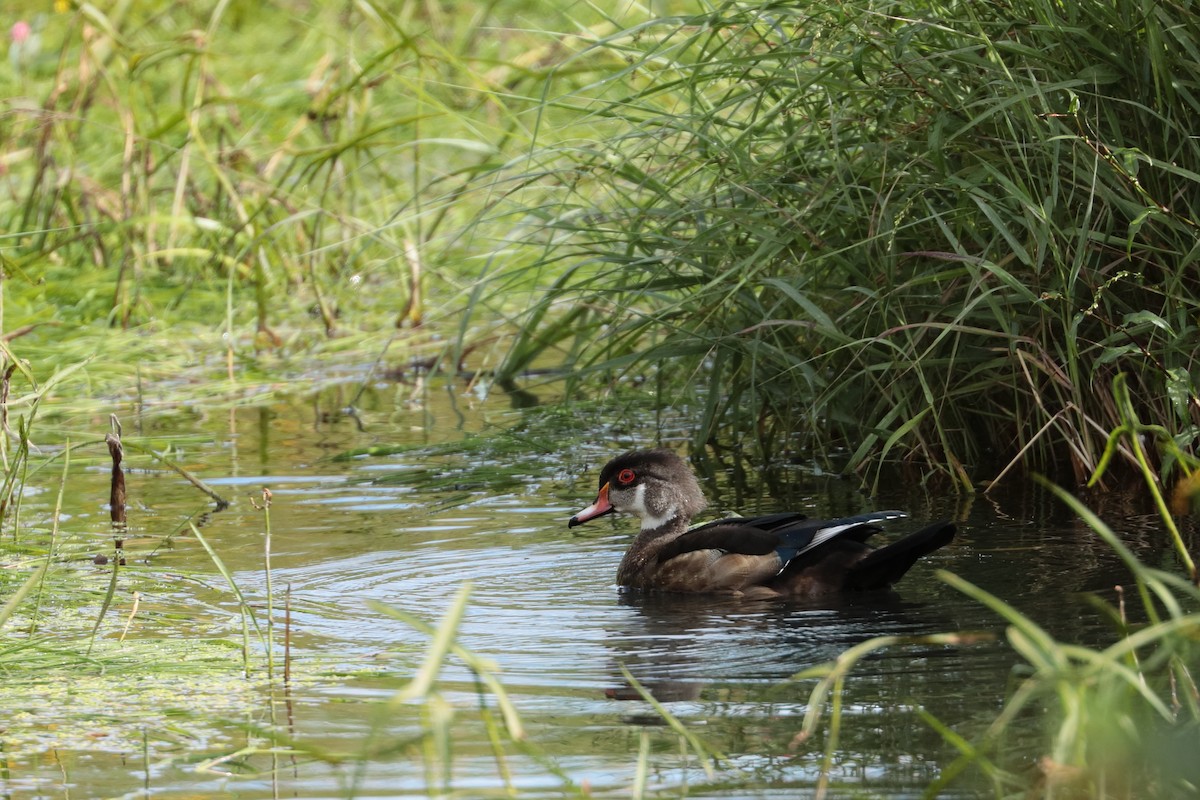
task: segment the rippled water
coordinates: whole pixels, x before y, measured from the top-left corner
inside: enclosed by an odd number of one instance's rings
[[[648,746],[649,790],[692,797],[793,797],[811,790],[821,769],[821,742],[796,742],[813,682],[788,678],[874,636],[1003,629],[995,616],[937,580],[934,569],[950,570],[1020,607],[1067,641],[1103,641],[1107,631],[1078,597],[1084,590],[1105,593],[1126,578],[1116,559],[1082,526],[1032,489],[967,501],[931,498],[902,486],[868,499],[847,482],[789,470],[773,492],[720,471],[708,487],[715,510],[753,512],[790,507],[829,517],[884,507],[907,508],[914,519],[889,525],[901,533],[932,517],[958,519],[961,535],[906,576],[898,596],[817,607],[738,603],[707,598],[637,598],[618,593],[612,579],[634,523],[611,517],[568,532],[565,520],[593,498],[596,471],[607,456],[640,442],[634,437],[581,444],[576,429],[558,449],[552,429],[532,429],[499,398],[484,402],[434,396],[416,409],[383,394],[372,399],[359,424],[336,413],[342,398],[332,395],[293,405],[143,423],[148,436],[190,436],[175,457],[236,504],[201,518],[203,533],[260,612],[265,602],[262,516],[249,502],[266,485],[272,490],[272,576],[276,600],[290,587],[292,659],[301,681],[269,711],[227,713],[202,703],[180,716],[219,729],[216,735],[171,731],[158,718],[144,730],[141,750],[104,744],[119,739],[91,714],[81,720],[67,708],[41,708],[47,729],[76,725],[95,732],[95,748],[56,741],[42,752],[8,742],[0,786],[6,797],[205,796],[224,793],[238,797],[424,797],[444,776],[428,773],[412,748],[382,753],[363,768],[330,760],[414,733],[421,720],[411,706],[381,717],[381,708],[420,666],[428,638],[367,603],[375,600],[435,622],[465,580],[473,586],[458,642],[496,663],[529,732],[528,745],[508,746],[503,768],[494,758],[470,671],[452,658],[442,674],[444,695],[457,707],[450,783],[465,797],[502,793],[504,771],[524,794],[560,796],[564,786],[628,796],[641,747]],[[957,755],[915,712],[925,710],[964,736],[976,736],[998,711],[1019,660],[1002,641],[959,647],[910,644],[875,653],[858,665],[848,688],[830,796],[917,797]],[[237,604],[198,540],[177,528],[207,507],[205,499],[174,473],[132,457],[130,558],[111,618],[123,617],[131,591],[146,591],[131,635],[217,636],[239,641]],[[76,530],[93,530],[97,553],[105,548],[107,473],[100,459],[73,475],[68,510]],[[624,677],[621,664],[711,748],[727,756],[711,777]],[[235,750],[272,722],[322,758],[252,753],[197,772],[194,762]],[[137,725],[139,694],[113,677],[113,726]],[[1160,553],[1152,523],[1133,517],[1113,522],[1152,561]],[[342,452],[382,444],[414,445],[409,451],[339,460]],[[500,438],[505,448],[435,446],[475,435]],[[53,492],[30,489],[28,515],[53,507]],[[969,776],[954,786],[967,797],[984,785]],[[74,568],[95,571],[98,585],[109,572],[81,558]]]

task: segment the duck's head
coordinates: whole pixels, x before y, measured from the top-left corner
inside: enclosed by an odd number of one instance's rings
[[[696,479],[686,461],[674,452],[662,449],[626,453],[609,461],[600,473],[599,492],[595,501],[570,519],[569,528],[615,511],[632,514],[639,518],[642,530],[659,529],[680,519],[684,525],[708,505]]]

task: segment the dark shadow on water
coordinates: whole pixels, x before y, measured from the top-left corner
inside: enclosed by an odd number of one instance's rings
[[[622,676],[620,664],[657,700],[662,702],[698,700],[706,686],[759,684],[767,689],[810,667],[833,660],[846,649],[878,636],[917,636],[955,629],[952,621],[927,604],[906,601],[894,591],[830,597],[818,603],[771,600],[746,600],[716,596],[623,592],[618,603],[634,610],[619,629],[612,631],[606,642],[612,653],[614,684],[605,690],[606,697],[617,700],[639,700],[641,694]]]
[[[509,398],[512,409],[526,409],[538,406],[540,402],[539,396],[518,386],[515,381],[510,378],[502,378],[497,380],[497,385]]]

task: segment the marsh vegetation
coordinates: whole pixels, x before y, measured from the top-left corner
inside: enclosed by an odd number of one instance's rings
[[[280,763],[328,766],[344,793],[653,794],[804,790],[1173,797],[1199,780],[1174,753],[1197,729],[1194,477],[1200,180],[1200,22],[1185,3],[656,3],[609,12],[594,5],[527,2],[301,3],[208,2],[7,3],[8,65],[0,65],[0,345],[4,358],[2,649],[6,682],[44,711],[79,702],[85,714],[47,718],[55,725],[105,715],[106,675],[159,699],[186,677],[186,699],[136,707],[154,722],[120,729],[110,753],[140,753],[148,787],[160,763],[201,765],[205,775],[286,774]],[[741,511],[798,495],[815,513],[856,510],[889,491],[917,514],[953,516],[980,526],[921,599],[955,609],[945,629],[900,615],[697,611],[665,627],[661,608],[589,609],[627,653],[556,617],[529,650],[471,627],[473,604],[490,630],[609,588],[603,569],[579,566],[556,528],[588,469],[614,449],[661,439],[692,450],[718,494]],[[1015,587],[993,573],[964,577],[973,553],[1039,559],[1046,541],[1006,550],[972,497],[1023,489],[1037,472],[1061,486],[1130,492],[1126,505],[1061,498],[1094,534],[1076,529],[1069,562]],[[579,699],[598,683],[581,659],[548,685],[515,668],[528,692],[496,677],[506,650],[545,671],[574,635],[629,667],[617,692],[645,705],[628,717]],[[707,672],[674,701],[651,700],[671,670],[723,651],[709,630],[727,625],[768,664],[747,683]],[[110,414],[118,414],[129,475],[153,476],[154,493],[131,491],[135,530],[113,530],[105,508]],[[6,728],[4,792],[19,796],[32,753],[88,751],[87,736],[45,741],[36,718]],[[350,734],[287,724],[292,692],[316,686],[359,723]],[[939,658],[963,681],[978,662],[986,710],[906,677],[903,665]],[[328,499],[354,519],[311,518],[313,531],[356,542],[284,544],[264,531],[303,531],[325,481],[349,484]],[[477,538],[455,534],[464,516],[519,554],[546,551],[559,591]],[[1054,619],[1055,606],[1023,602],[1064,588],[1089,595],[1103,625]],[[863,709],[882,709],[885,732],[922,745],[919,754],[874,742]],[[398,539],[384,551],[413,571],[387,571],[354,531]],[[484,591],[500,572],[530,593],[510,608]],[[337,589],[296,598],[296,618],[284,624],[287,580]],[[588,715],[603,719],[604,758],[589,762]],[[700,644],[652,658],[659,630]],[[622,539],[568,543],[603,561]],[[261,508],[263,484],[283,487],[284,511]],[[810,646],[796,620],[830,631],[829,646]],[[964,635],[1005,620],[1004,645]],[[285,627],[303,655],[284,681]],[[375,496],[404,521],[392,529],[369,510]],[[1134,543],[1119,533],[1132,517],[1153,520]],[[194,481],[237,499],[219,510]],[[768,725],[777,703],[799,726]],[[353,655],[324,661],[326,645]]]

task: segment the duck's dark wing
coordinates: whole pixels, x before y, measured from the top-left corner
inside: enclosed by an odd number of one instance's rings
[[[905,516],[902,512],[884,511],[833,520],[810,520],[798,513],[786,513],[750,518],[727,518],[697,527],[666,544],[657,554],[655,586],[670,591],[735,592],[748,596],[816,596],[836,591],[883,589],[893,584],[922,556],[948,543],[954,537],[954,527],[948,523],[937,523],[873,552],[864,542],[880,529],[877,523]]]
[[[950,522],[935,523],[875,550],[847,535],[837,536],[822,546],[802,552],[788,562],[776,577],[772,585],[784,594],[811,597],[841,591],[871,591],[886,590],[900,580],[918,559],[949,543],[954,538],[955,528]]]
[[[683,554],[703,550],[711,550],[748,555],[767,555],[779,546],[780,540],[778,536],[770,531],[740,524],[736,521],[721,520],[691,530],[672,541],[659,551],[658,560],[661,564]]]
[[[797,556],[836,538],[844,537],[861,542],[880,529],[873,523],[905,516],[902,512],[884,511],[835,520],[811,520],[796,511],[749,518],[728,518],[711,522],[693,529],[675,539],[661,550],[658,559],[661,564],[675,557],[698,550],[712,550],[747,555],[766,555],[774,551],[779,557],[781,566]]]
[[[833,520],[803,520],[774,530],[782,541],[777,550],[782,561],[786,563],[799,556],[815,550],[825,544],[837,540],[850,540],[864,544],[868,538],[882,529],[875,523],[906,517],[902,511],[880,511]]]
[[[694,532],[710,527],[725,525],[734,525],[744,527],[750,527],[765,531],[776,531],[801,522],[812,522],[805,514],[798,512],[781,512],[773,514],[753,517],[730,517],[707,523],[692,530]]]

